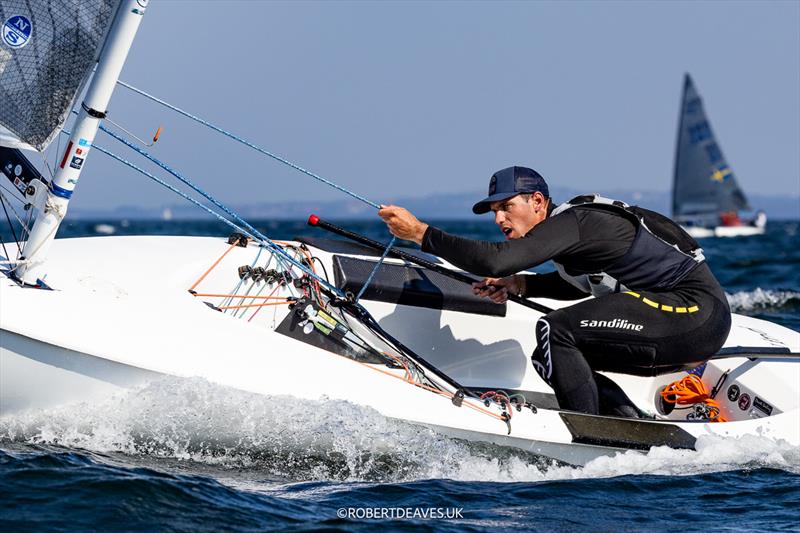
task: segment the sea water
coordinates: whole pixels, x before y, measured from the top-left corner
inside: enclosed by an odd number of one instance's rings
[[[753,437],[736,440],[700,438],[697,451],[655,448],[644,454],[632,452],[598,459],[581,468],[562,465],[523,452],[442,437],[431,430],[384,417],[370,408],[333,400],[302,401],[286,396],[265,397],[214,385],[201,379],[166,378],[99,402],[0,417],[0,530],[243,530],[365,530],[415,527],[435,531],[534,530],[650,531],[669,527],[690,530],[800,530],[800,448]],[[797,222],[773,222],[764,237],[702,240],[710,265],[725,288],[733,311],[773,321],[800,332],[800,242]],[[72,221],[61,229],[60,237],[102,234],[155,234],[226,235],[226,229],[214,222],[103,221]],[[264,222],[256,226],[277,239],[303,235],[325,236],[299,222]],[[462,221],[438,222],[443,229],[478,238],[497,238],[492,224]],[[388,240],[380,222],[349,221],[341,224],[376,239]]]

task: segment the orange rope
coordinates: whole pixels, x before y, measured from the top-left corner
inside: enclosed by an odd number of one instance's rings
[[[235,242],[229,246],[229,247],[217,260],[192,286],[189,290],[191,291],[195,289],[204,278],[212,271],[231,250],[237,246],[237,242]]]
[[[701,379],[694,374],[689,374],[682,379],[672,383],[663,389],[660,394],[664,401],[670,403],[678,405],[692,405],[702,402],[707,405],[712,416],[710,421],[717,422],[724,422],[728,421],[724,417],[720,415],[720,407],[717,401],[709,397],[709,392]]]
[[[314,266],[313,258],[310,252],[307,248],[299,247],[300,251],[304,254],[307,260],[309,266],[312,272],[316,275],[316,270]],[[315,291],[318,296],[320,291],[319,283],[316,278],[317,277],[312,277],[311,280]]]
[[[259,307],[279,305],[284,305],[290,303],[289,300],[278,302],[267,302],[256,304],[250,304],[230,306],[221,306],[217,308],[221,310],[232,309],[250,308]]]
[[[227,294],[194,293],[193,296],[198,297],[210,297],[233,298],[237,298],[244,299],[248,298],[253,299],[286,299],[282,296],[273,296],[249,295]]]
[[[413,383],[412,375],[405,361],[386,352],[381,352],[385,355],[391,358],[397,362],[402,365],[405,370],[406,374],[406,379],[409,383]]]
[[[448,399],[452,399],[454,394],[444,391],[413,381],[410,376],[410,372],[404,362],[388,353],[382,352],[391,358],[401,363],[406,371],[406,376],[402,377],[388,371],[372,366],[368,364],[355,361],[359,364],[363,365],[371,369],[382,373],[428,391],[433,392]],[[499,420],[504,421],[503,417],[479,406],[477,406],[465,400],[462,405],[465,405],[475,410],[495,418]]]
[[[281,298],[279,297],[275,297],[273,296],[281,286],[281,284],[277,284],[276,286],[268,296],[268,298]],[[262,308],[262,307],[257,308],[248,320],[248,322],[252,321],[253,318],[259,313]]]
[[[388,353],[382,352],[397,362],[404,368],[405,376],[399,376],[394,373],[378,368],[366,363],[356,362],[369,368],[428,391],[433,392],[451,400],[455,395],[414,381],[409,368],[403,360]],[[217,294],[207,293],[194,293],[194,296],[207,297],[238,298],[265,299],[278,299],[285,298],[272,296],[281,285],[277,285],[269,296]],[[252,320],[261,308],[267,306],[282,305],[290,303],[286,298],[283,302],[265,302],[264,303],[217,307],[221,310],[247,308],[258,308],[248,321]],[[199,284],[222,260],[238,244],[233,243],[194,284],[189,290],[193,291]],[[468,401],[463,401],[462,405],[502,421],[507,421],[503,417]],[[308,250],[299,248],[307,259],[312,272],[316,274],[313,258]],[[316,279],[312,279],[314,288],[319,292],[319,284]],[[284,241],[273,241],[277,244],[290,244]],[[509,402],[509,412],[511,406]]]
[[[475,410],[483,413],[502,421],[506,421],[503,417],[481,407],[475,405],[465,400],[463,404]],[[419,383],[414,383],[414,385],[425,390],[431,391],[441,395],[449,399],[452,399],[454,395],[448,392],[439,390]]]

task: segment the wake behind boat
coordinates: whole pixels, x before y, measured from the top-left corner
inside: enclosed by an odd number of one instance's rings
[[[733,438],[756,434],[799,446],[800,337],[790,329],[738,315],[726,344],[714,360],[687,371],[645,378],[610,374],[642,413],[642,418],[595,416],[560,409],[550,388],[540,379],[528,361],[536,343],[532,324],[545,312],[568,303],[517,298],[502,306],[472,295],[467,276],[439,258],[371,243],[351,233],[354,243],[318,238],[276,243],[176,171],[126,139],[101,127],[110,95],[147,3],[143,0],[128,0],[107,14],[107,26],[92,28],[95,36],[109,35],[104,45],[95,41],[100,60],[55,175],[43,176],[16,147],[43,149],[54,134],[40,129],[31,136],[7,107],[0,110],[7,138],[0,167],[12,183],[18,200],[37,216],[33,228],[19,216],[23,236],[4,244],[0,293],[0,416],[101,398],[164,376],[199,377],[220,385],[267,396],[284,395],[309,399],[331,398],[370,407],[384,415],[433,428],[444,435],[522,449],[573,464],[583,464],[598,456],[659,446],[692,449],[702,434]],[[228,223],[234,232],[228,237],[104,237],[53,240],[90,150],[97,150],[127,165],[127,161],[94,141],[99,127],[204,199],[200,202],[139,167],[132,167]],[[65,117],[52,106],[73,104],[50,97],[32,103],[49,107],[30,116]],[[9,64],[0,77],[0,83],[26,76]],[[14,15],[17,29],[30,23],[30,16]],[[313,225],[348,234],[314,217]],[[628,327],[610,317],[605,327]],[[13,54],[40,44],[33,40]],[[59,24],[77,24],[68,15]],[[94,62],[85,60],[87,74]]]
[[[684,80],[675,157],[672,200],[672,218],[683,226],[686,231],[695,238],[714,237],[731,237],[764,234],[767,216],[760,210],[752,219],[744,220],[740,218],[739,212],[752,210],[744,193],[738,184],[733,171],[727,163],[715,138],[698,93],[690,76],[686,74]]]

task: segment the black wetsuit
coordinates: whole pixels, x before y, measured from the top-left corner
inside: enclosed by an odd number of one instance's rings
[[[537,348],[531,358],[536,370],[553,389],[562,408],[595,414],[619,414],[613,401],[609,404],[603,398],[616,396],[615,385],[594,371],[601,370],[640,375],[654,375],[694,366],[706,360],[721,348],[730,330],[730,310],[723,290],[705,262],[697,262],[668,287],[653,288],[657,283],[609,294],[548,313],[536,323]],[[602,272],[626,260],[637,233],[637,224],[628,216],[592,206],[577,206],[544,220],[522,238],[499,242],[477,241],[454,236],[430,226],[423,237],[422,250],[442,257],[465,270],[481,276],[498,277],[508,276],[552,259],[564,266],[570,274]],[[562,299],[578,299],[590,295],[554,273],[526,276],[526,295]],[[676,225],[661,215],[640,209],[646,221],[668,233],[693,241]],[[627,266],[629,279],[637,279],[637,273]],[[598,396],[598,385],[611,394]]]

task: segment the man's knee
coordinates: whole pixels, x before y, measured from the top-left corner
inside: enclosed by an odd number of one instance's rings
[[[532,364],[539,375],[555,391],[559,404],[562,408],[596,414],[598,410],[597,391],[590,368],[579,350],[568,341],[573,337],[568,330],[556,329],[551,321],[551,316],[547,315],[539,320],[536,325],[537,346],[531,357]]]
[[[535,327],[537,346],[531,358],[533,365],[537,372],[547,383],[551,385],[553,370],[558,362],[553,359],[553,351],[565,351],[560,348],[573,349],[571,340],[573,336],[569,329],[567,317],[562,311],[558,310],[546,315],[538,320]]]
[[[553,371],[550,336],[551,330],[551,325],[545,317],[536,322],[535,330],[537,345],[531,357],[532,364],[539,375],[547,384],[552,386],[551,380]]]

